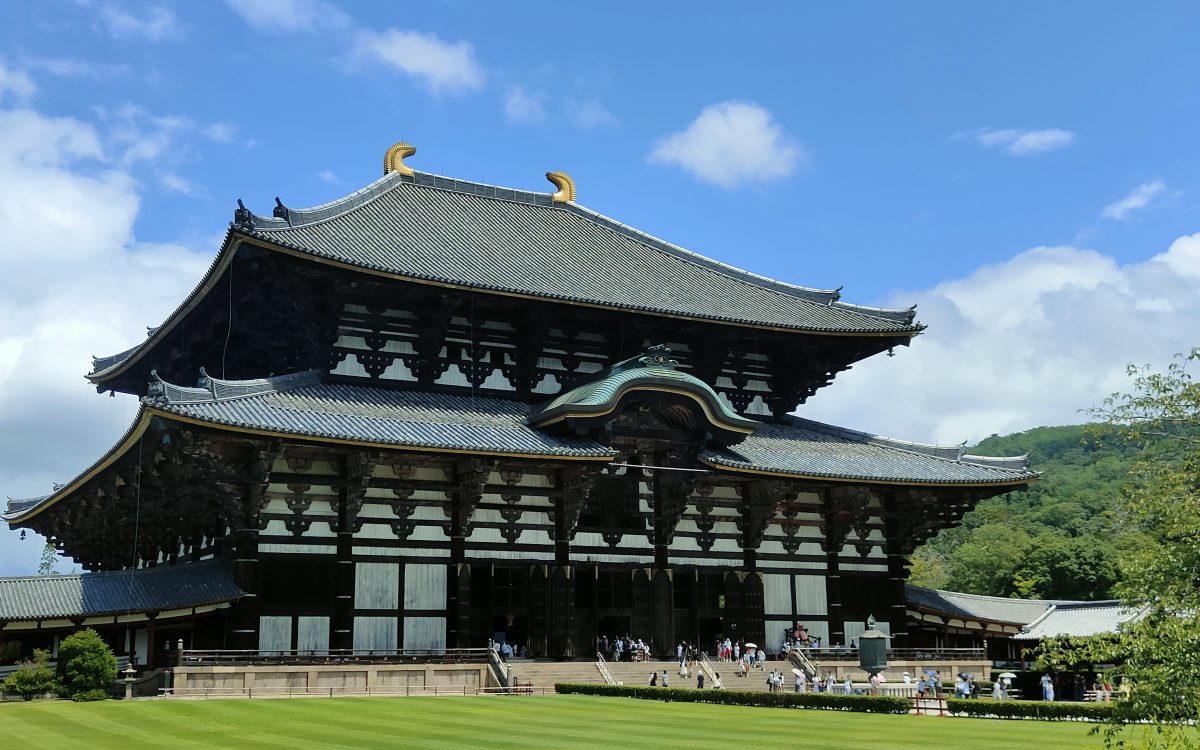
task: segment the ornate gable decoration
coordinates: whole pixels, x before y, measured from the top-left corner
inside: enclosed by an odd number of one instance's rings
[[[699,422],[706,425],[709,437],[719,444],[728,445],[739,442],[754,431],[759,423],[739,415],[730,408],[707,383],[678,368],[680,363],[670,357],[671,349],[663,345],[655,345],[648,348],[643,355],[626,360],[594,375],[591,379],[533,408],[527,422],[529,426],[539,429],[568,425],[579,431],[601,430],[614,418],[627,398],[637,396],[684,404],[695,412]]]

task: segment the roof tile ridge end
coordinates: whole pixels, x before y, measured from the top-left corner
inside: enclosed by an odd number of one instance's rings
[[[412,184],[412,178],[406,178],[397,172],[390,172],[353,192],[322,204],[305,208],[291,208],[286,206],[277,198],[276,215],[268,217],[247,210],[247,220],[236,224],[240,228],[269,232],[294,228],[313,226],[337,218],[368,204],[406,183]]]

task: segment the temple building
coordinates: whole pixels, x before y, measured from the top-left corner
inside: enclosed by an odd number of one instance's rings
[[[905,583],[908,554],[983,499],[1034,481],[1025,459],[967,456],[962,449],[883,438],[793,416],[809,397],[858,361],[907,344],[923,330],[912,309],[880,309],[843,303],[837,290],[808,289],[758,276],[682,249],[580,206],[570,177],[549,173],[555,192],[528,192],[412,171],[407,143],[387,150],[383,178],[340,200],[305,210],[278,203],[267,217],[240,206],[210,269],[169,318],[131,350],[97,360],[87,377],[99,390],[137,395],[142,405],[128,432],[96,463],[46,497],[9,502],[4,521],[45,535],[88,570],[57,610],[31,584],[0,586],[0,640],[94,626],[143,662],[182,639],[188,648],[300,650],[476,647],[501,637],[540,657],[594,657],[597,637],[632,634],[665,655],[682,639],[703,644],[723,634],[772,646],[798,621],[826,644],[849,644],[872,613],[897,648],[913,645]]]

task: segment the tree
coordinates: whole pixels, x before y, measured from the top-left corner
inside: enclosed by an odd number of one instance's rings
[[[38,576],[47,576],[56,574],[55,566],[58,560],[57,551],[53,543],[47,540],[43,549],[38,571]]]
[[[1044,641],[1038,652],[1041,666],[1112,663],[1130,689],[1128,699],[1117,702],[1111,722],[1105,727],[1105,739],[1110,748],[1132,740],[1144,748],[1200,748],[1200,737],[1192,723],[1200,713],[1200,386],[1187,369],[1200,363],[1200,347],[1185,355],[1179,355],[1164,373],[1145,367],[1129,367],[1134,386],[1130,393],[1113,393],[1095,413],[1111,431],[1141,447],[1143,457],[1134,467],[1132,481],[1121,503],[1126,526],[1153,542],[1126,549],[1121,560],[1122,579],[1116,588],[1132,609],[1144,612],[1143,618],[1126,626],[1119,635]]]
[[[59,662],[65,693],[75,701],[102,700],[109,697],[109,692],[117,676],[116,660],[112,651],[93,629],[88,628],[64,638],[59,647]]]
[[[19,666],[0,686],[4,693],[20,695],[26,700],[30,700],[37,695],[54,691],[58,688],[54,670],[49,666],[50,652],[43,649],[35,649],[33,660],[22,662]]]

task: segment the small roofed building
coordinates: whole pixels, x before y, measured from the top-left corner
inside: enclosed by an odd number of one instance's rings
[[[808,289],[754,275],[664,242],[578,205],[570,177],[550,172],[555,193],[522,191],[416,172],[403,161],[416,150],[400,143],[387,152],[384,177],[350,196],[310,210],[278,204],[267,217],[240,206],[210,270],[171,316],[131,350],[97,360],[89,378],[99,390],[136,394],[141,407],[127,434],[93,465],[47,497],[8,505],[6,522],[42,533],[90,571],[123,571],[131,579],[223,560],[240,595],[196,633],[192,646],[274,651],[425,649],[482,646],[492,637],[518,643],[532,656],[592,656],[599,636],[634,635],[665,655],[680,639],[706,644],[723,635],[776,648],[784,631],[802,623],[826,644],[849,644],[872,613],[897,646],[910,645],[904,577],[911,550],[988,497],[1022,487],[1036,478],[1022,458],[978,458],[961,449],[886,439],[793,416],[806,399],[856,362],[909,343],[922,329],[912,309],[890,310],[847,304],[836,290]]]
[[[1118,600],[1087,602],[1063,602],[1051,604],[1038,618],[1032,621],[1012,637],[1027,647],[1042,639],[1056,637],[1082,637],[1110,633],[1118,633],[1125,624],[1136,622],[1146,615],[1148,607],[1133,608]]]

